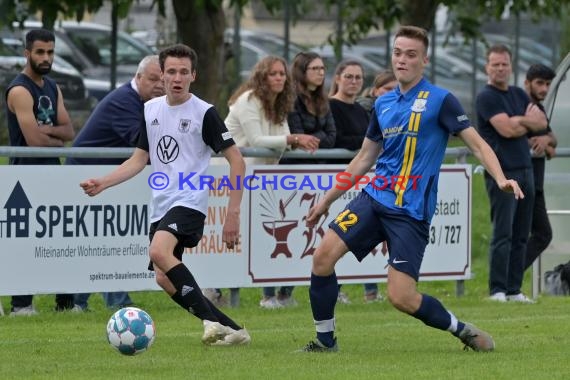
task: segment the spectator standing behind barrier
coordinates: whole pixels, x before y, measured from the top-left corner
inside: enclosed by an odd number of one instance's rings
[[[248,80],[236,90],[229,100],[229,113],[226,118],[225,122],[238,147],[261,147],[276,150],[281,154],[287,149],[294,149],[299,148],[312,152],[318,149],[320,140],[316,137],[301,133],[290,134],[287,117],[293,106],[294,94],[290,77],[285,59],[274,56],[269,56],[260,60],[254,67]],[[260,302],[260,307],[271,309],[280,308],[284,305],[293,303],[291,296],[291,287],[282,287],[276,297],[274,287],[265,287],[263,291],[263,297]],[[247,164],[278,164],[280,157],[275,158],[245,158]]]
[[[376,75],[372,86],[367,88],[363,90],[361,96],[356,98],[356,102],[360,104],[364,108],[371,114],[373,110],[376,99],[380,96],[394,89],[398,84],[397,80],[392,70],[391,69],[385,70],[380,73]]]
[[[144,115],[144,102],[156,97],[164,95],[164,87],[162,82],[158,55],[151,55],[142,59],[138,66],[137,71],[133,79],[106,95],[96,107],[74,141],[72,147],[135,147],[136,145]],[[70,157],[64,162],[69,165],[119,165],[126,160],[121,158],[94,158]],[[128,293],[123,291],[101,293],[108,308],[119,308],[133,304]],[[83,293],[74,295],[74,311],[82,311],[88,308],[89,293]]]
[[[291,69],[292,82],[296,95],[293,110],[287,117],[289,128],[291,134],[306,134],[311,135],[319,139],[319,149],[325,149],[334,148],[336,139],[336,130],[334,121],[324,89],[325,72],[326,68],[321,57],[316,52],[300,52],[294,59]],[[321,160],[308,160],[288,159],[281,162],[287,164],[291,163],[296,164],[302,163],[313,164],[326,163]]]
[[[337,65],[333,78],[333,82],[329,91],[329,101],[337,132],[337,137],[334,148],[342,148],[350,150],[357,150],[361,147],[369,121],[370,116],[366,109],[356,102],[356,98],[362,89],[364,74],[362,66],[357,60],[345,60]],[[340,291],[341,285],[339,285],[338,302],[344,304],[351,304],[349,297],[345,293]],[[377,284],[364,284],[365,293],[378,293]],[[329,160],[330,163],[347,163],[351,160]]]
[[[126,181],[142,171],[150,160],[153,172],[160,172],[171,178],[177,178],[178,173],[196,173],[196,179],[206,174],[212,152],[222,152],[230,166],[230,181],[234,190],[230,191],[226,218],[223,228],[222,239],[228,249],[233,249],[239,240],[240,207],[243,190],[237,189],[238,178],[243,178],[245,170],[243,158],[214,107],[190,92],[190,87],[196,76],[197,57],[195,51],[185,45],[177,44],[164,49],[158,54],[166,95],[146,102],[144,106],[144,116],[137,145],[132,156],[108,175],[82,182],[81,186],[89,196],[95,196],[107,188]],[[155,271],[157,284],[181,307],[203,321],[204,329],[202,343],[209,345],[236,345],[249,343],[251,339],[247,332],[205,298],[193,275],[181,261],[185,247],[195,247],[202,238],[208,199],[208,189],[192,190],[190,186],[180,190],[173,180],[169,187],[159,190],[153,189],[150,208],[149,251],[150,260],[149,269]],[[193,185],[200,187],[196,181]]]
[[[524,197],[516,181],[505,178],[494,152],[471,126],[457,98],[446,90],[431,84],[422,76],[428,61],[428,32],[413,26],[402,26],[395,35],[392,53],[392,64],[399,83],[398,89],[383,96],[375,104],[375,116],[371,121],[361,148],[345,171],[351,174],[353,186],[359,176],[365,175],[375,164],[375,174],[381,177],[422,175],[416,187],[397,184],[394,188],[370,184],[333,220],[313,256],[310,292],[311,309],[317,337],[301,350],[307,352],[338,352],[335,330],[334,310],[338,292],[335,264],[350,250],[360,262],[380,242],[387,241],[389,251],[387,293],[389,300],[395,308],[418,319],[430,327],[449,332],[475,351],[490,351],[494,349],[494,341],[490,335],[470,324],[459,320],[436,299],[417,290],[417,283],[425,249],[428,243],[429,225],[436,209],[438,176],[450,134],[457,134],[466,144],[496,180],[502,190],[514,192],[514,199]],[[314,226],[327,211],[332,203],[348,191],[333,186],[317,204],[308,211],[307,222],[309,227]]]
[[[527,135],[531,151],[535,192],[535,196],[531,226],[531,231],[527,246],[525,261],[525,270],[531,267],[536,258],[547,248],[552,239],[552,230],[546,208],[544,189],[545,159],[551,159],[555,154],[555,149],[557,145],[557,140],[549,125],[547,129],[536,133],[531,132]],[[544,108],[541,103],[545,98],[547,94],[551,83],[556,74],[551,68],[541,64],[535,64],[530,66],[526,74],[526,79],[524,83],[526,92],[532,102],[538,106],[542,112],[546,114]]]
[[[73,139],[74,133],[69,115],[64,105],[61,91],[53,79],[48,77],[54,59],[55,43],[54,33],[45,29],[30,30],[26,35],[24,53],[27,60],[24,69],[8,86],[6,92],[7,115],[10,145],[15,146],[48,147],[63,147],[64,143]],[[37,313],[33,305],[33,295],[28,295],[12,296],[11,305],[11,315],[33,315]],[[32,157],[10,157],[9,164],[14,165],[60,165],[60,158]],[[73,307],[73,296],[69,294],[56,294],[56,311],[62,311]]]
[[[512,71],[510,50],[505,45],[494,45],[487,52],[486,70],[488,77],[488,83],[476,97],[476,109],[480,134],[494,150],[507,177],[517,181],[525,195],[525,199],[517,200],[502,191],[489,173],[485,171],[485,183],[490,202],[492,225],[493,230],[489,254],[489,288],[490,300],[500,302],[512,301],[527,303],[534,303],[521,290],[523,280],[525,257],[530,230],[534,197],[534,182],[527,133],[545,130],[547,123],[545,115],[538,106],[531,102],[523,89],[508,85]]]

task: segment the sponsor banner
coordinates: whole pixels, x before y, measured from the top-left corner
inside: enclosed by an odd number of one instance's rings
[[[0,270],[0,295],[158,289],[153,272],[148,271],[148,220],[151,189],[165,179],[155,179],[149,167],[131,180],[107,190],[95,197],[85,196],[78,182],[108,173],[113,168],[108,166],[5,166],[0,167],[0,253],[3,264]],[[197,247],[187,250],[183,260],[193,273],[202,287],[238,287],[308,283],[311,265],[311,255],[331,221],[359,191],[352,190],[334,204],[326,220],[322,220],[316,228],[307,229],[304,218],[308,210],[324,193],[330,178],[345,167],[300,166],[249,166],[246,175],[260,177],[243,179],[246,187],[242,204],[240,243],[231,251],[222,243],[222,231],[230,186],[224,178],[229,174],[228,166],[211,166],[203,183],[211,189],[203,238]],[[442,168],[437,214],[432,221],[430,240],[422,269],[422,279],[464,279],[470,277],[470,211],[471,167],[463,165],[447,165]],[[386,276],[387,248],[381,245],[359,264],[349,252],[338,264],[337,273],[341,282],[384,281]],[[181,173],[180,178],[188,178],[189,173]]]
[[[333,220],[343,211],[346,204],[360,193],[364,185],[357,190],[353,188],[331,205],[327,218],[322,218],[313,229],[306,226],[305,217],[310,209],[325,193],[325,189],[335,185],[334,179],[345,167],[328,167],[324,170],[322,166],[303,166],[259,167],[253,168],[253,175],[260,178],[271,178],[280,185],[246,193],[250,205],[247,219],[250,224],[244,231],[250,233],[243,238],[248,241],[248,273],[253,284],[307,284],[310,280],[312,254]],[[470,277],[471,165],[443,165],[439,181],[439,192],[436,213],[430,226],[429,239],[420,273],[420,280],[466,279]],[[372,281],[385,281],[387,276],[388,246],[384,243],[378,245],[360,264],[350,252],[337,263],[336,272],[339,282],[356,283]]]

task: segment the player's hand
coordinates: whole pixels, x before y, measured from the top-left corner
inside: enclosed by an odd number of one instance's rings
[[[499,187],[502,191],[508,192],[512,192],[514,195],[516,200],[517,199],[522,199],[525,197],[517,182],[518,181],[506,179],[508,180],[501,181],[497,183]]]
[[[80,187],[84,190],[85,194],[89,195],[90,196],[94,196],[98,194],[104,190],[104,187],[99,179],[90,179],[80,183]]]
[[[227,212],[226,219],[223,227],[222,234],[222,241],[225,242],[227,249],[233,249],[239,242],[240,219],[239,212]]]
[[[327,213],[329,206],[323,201],[325,200],[320,200],[315,206],[311,207],[307,215],[306,220],[306,226],[309,227],[314,227],[318,222],[320,218],[323,214]]]

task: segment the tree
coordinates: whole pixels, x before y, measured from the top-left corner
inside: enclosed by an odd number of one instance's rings
[[[217,103],[221,85],[219,78],[222,77],[224,58],[224,43],[225,17],[222,5],[222,0],[172,0],[177,23],[178,37],[181,42],[191,47],[197,52],[198,58],[196,82],[192,86],[192,91],[208,101]]]
[[[493,1],[479,0],[323,0],[330,12],[337,12],[339,21],[339,31],[329,37],[329,41],[339,49],[345,42],[354,43],[373,29],[389,29],[396,23],[417,25],[430,30],[433,26],[435,12],[440,5],[445,5],[453,15],[451,30],[469,38],[478,37],[481,23],[489,19],[498,19],[506,12],[513,14],[530,14],[537,20],[546,16],[561,18],[561,30],[568,30],[568,15],[560,9],[568,9],[570,0],[499,0]],[[219,94],[224,63],[225,59],[223,37],[225,26],[225,17],[221,0],[172,0],[175,12],[179,41],[187,44],[195,49],[199,57],[197,80],[192,89],[209,102],[216,102]],[[0,3],[0,24],[4,23],[10,25],[12,21],[25,19],[30,14],[41,11],[43,24],[47,27],[52,27],[58,16],[71,17],[81,20],[85,12],[95,12],[102,7],[104,0],[5,0]],[[119,18],[125,17],[134,0],[109,0],[116,4]],[[261,0],[271,13],[283,8],[286,0]],[[291,0],[295,9],[302,9],[313,0]],[[249,0],[230,0],[230,6],[242,8],[249,3]],[[155,0],[159,13],[164,15],[164,5],[166,0]],[[298,17],[302,17],[302,12],[294,12]]]

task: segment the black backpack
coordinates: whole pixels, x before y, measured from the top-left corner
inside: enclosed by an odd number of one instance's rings
[[[554,269],[550,271],[546,271],[544,279],[545,283],[545,293],[552,295],[570,295],[570,261],[567,263],[558,265]]]

